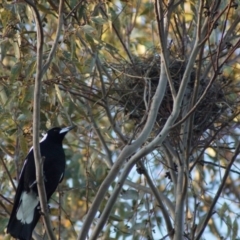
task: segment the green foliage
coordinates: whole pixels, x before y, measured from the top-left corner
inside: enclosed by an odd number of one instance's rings
[[[51,202],[54,227],[61,226],[60,239],[76,239],[101,185],[111,170],[111,161],[115,162],[123,149],[134,143],[139,136],[150,114],[150,108],[159,79],[160,65],[164,63],[158,56],[162,52],[153,2],[144,0],[132,1],[81,1],[72,0],[64,2],[64,21],[56,53],[42,81],[41,108],[41,133],[53,126],[77,125],[77,129],[68,135],[64,145],[67,162],[65,178]],[[184,169],[184,174],[189,174],[184,209],[190,216],[184,217],[184,235],[191,239],[195,239],[208,214],[211,204],[222,181],[225,170],[231,160],[236,146],[239,140],[239,55],[236,50],[239,46],[239,10],[223,1],[215,12],[218,17],[218,26],[211,31],[211,25],[216,19],[216,15],[208,13],[209,6],[204,6],[201,17],[201,26],[207,25],[209,34],[203,31],[199,34],[207,39],[193,64],[192,81],[189,82],[185,96],[189,96],[181,107],[180,114],[174,123],[185,117],[190,109],[189,104],[196,103],[192,94],[197,90],[200,97],[212,77],[216,75],[213,85],[201,111],[200,125],[195,124],[196,111],[180,124],[169,132],[163,144],[153,148],[151,154],[144,156],[143,162],[153,184],[157,190],[167,197],[173,208],[173,216],[168,205],[167,210],[174,228],[176,210],[178,178],[184,160],[189,163]],[[7,222],[14,194],[14,190],[10,179],[16,183],[24,158],[32,144],[32,121],[34,82],[37,62],[37,44],[36,23],[30,7],[24,2],[3,2],[0,9],[1,45],[0,84],[0,190],[0,230],[2,234]],[[106,226],[102,232],[103,239],[162,239],[166,236],[172,237],[168,231],[163,211],[144,174],[138,174],[133,167],[112,209]],[[192,53],[196,36],[200,1],[173,1],[176,5],[167,6],[166,0],[162,3],[164,16],[160,21],[165,21],[170,14],[169,28],[164,39],[169,71],[177,91],[182,79],[184,70],[178,68],[174,73],[170,71],[175,60],[182,63],[185,68]],[[239,239],[239,215],[236,210],[239,202],[239,169],[235,168],[230,174],[214,208],[217,214],[212,215],[202,238],[226,236],[230,239]],[[56,36],[58,20],[58,1],[43,0],[36,4],[41,17],[44,32],[43,59],[45,64]],[[173,108],[173,99],[169,86],[153,128],[146,140],[133,154],[146,147],[156,136],[167,121]],[[91,230],[95,227],[109,200],[129,159],[127,158],[123,166],[119,166],[116,178],[110,185],[91,226]],[[197,129],[206,118],[209,124],[203,129]],[[220,71],[216,74],[218,65],[225,61]],[[209,115],[210,109],[218,109],[214,115]],[[215,100],[209,96],[215,96],[223,94]],[[238,157],[235,161],[235,166],[240,163]],[[166,178],[166,173],[171,174],[171,178]],[[174,6],[171,12],[166,8]],[[61,224],[56,220],[61,216]],[[186,130],[190,126],[191,132]]]

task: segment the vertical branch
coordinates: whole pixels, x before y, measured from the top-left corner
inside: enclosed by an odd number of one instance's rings
[[[55,39],[49,54],[45,64],[44,65],[42,69],[42,77],[45,72],[46,72],[49,67],[50,64],[57,49],[59,39],[62,27],[63,21],[63,14],[62,16],[63,4],[64,0],[60,0],[59,3],[59,4],[58,21],[56,35]]]
[[[62,239],[61,238],[61,219],[62,209],[61,204],[63,192],[59,189],[59,188],[58,186],[59,199],[58,204],[59,207],[58,211],[59,209],[58,224],[58,240]]]
[[[184,187],[184,182],[183,180],[187,177],[184,175],[184,171],[183,166],[179,166],[178,177],[178,182],[176,192],[176,202],[175,209],[174,230],[175,228],[174,240],[182,239],[183,238],[184,220],[184,203],[187,187],[186,182],[185,180],[185,185]]]
[[[155,6],[155,11],[157,22],[159,38],[159,40],[161,51],[161,61],[163,64],[163,66],[161,65],[161,69],[162,71],[163,67],[164,66],[166,74],[170,88],[173,100],[175,100],[176,96],[176,91],[174,87],[173,81],[171,77],[168,65],[169,58],[168,60],[166,52],[167,46],[167,38],[168,28],[169,24],[170,14],[167,14],[168,18],[166,20],[163,12],[163,8],[161,2],[156,0],[155,3],[154,8]],[[166,10],[171,12],[171,10],[170,9]],[[165,20],[165,25],[164,22],[164,18]]]
[[[183,139],[181,159],[178,169],[179,170],[178,174],[178,178],[176,192],[175,220],[174,218],[175,223],[174,227],[175,231],[174,240],[182,239],[184,232],[184,221],[185,201],[187,193],[189,173],[188,175],[188,158],[189,146],[187,146],[187,139],[190,129],[190,123],[187,119],[181,129],[182,129]],[[178,110],[182,103],[183,102],[188,105],[186,98],[183,96],[186,95],[187,83],[189,82],[192,69],[194,63],[199,51],[199,44],[201,37],[200,33],[203,8],[203,2],[204,1],[200,0],[198,13],[197,20],[197,32],[193,50],[192,51],[185,70],[182,81],[180,85],[176,100],[173,105],[173,112]],[[176,108],[177,104],[179,106]]]
[[[169,170],[172,182],[173,182],[174,192],[176,192],[177,180],[175,169],[175,165],[176,159],[178,159],[177,153],[176,153],[174,148],[171,145],[167,139],[166,140],[163,144],[163,151],[164,151],[166,156],[166,160]]]
[[[39,141],[40,116],[40,109],[41,87],[42,72],[43,52],[43,45],[44,41],[43,30],[39,13],[35,5],[31,1],[27,0],[25,1],[31,6],[34,13],[34,17],[36,22],[37,32],[37,65],[35,81],[34,92],[33,116],[33,148],[34,156],[36,171],[36,178],[39,198],[40,202],[41,210],[43,214],[44,220],[44,224],[46,228],[47,233],[50,239],[55,239],[52,229],[50,220],[48,212],[47,201],[43,175],[43,160],[41,157]]]
[[[51,61],[56,50],[58,39],[60,34],[61,24],[62,19],[61,14],[63,5],[63,1],[60,1],[59,8],[59,21],[56,39],[50,53],[46,63],[43,68],[43,51],[44,37],[43,28],[41,22],[41,18],[37,8],[34,3],[30,0],[25,0],[31,7],[33,11],[36,24],[37,34],[37,64],[35,81],[34,90],[33,117],[33,148],[35,164],[36,172],[36,178],[39,198],[41,209],[43,215],[44,223],[49,239],[56,239],[53,233],[51,225],[50,218],[48,212],[47,199],[43,175],[43,166],[44,156],[41,158],[39,139],[40,120],[41,88],[41,82],[43,75],[47,69]]]
[[[226,31],[227,21],[229,16],[230,8],[231,10],[232,1],[230,1],[228,5],[227,10],[226,16],[223,24],[223,28],[222,33],[220,39],[220,40],[217,51],[216,58],[216,68],[218,71],[219,67],[219,59],[221,58],[219,58],[221,50],[222,50],[222,42],[223,44],[225,29]]]

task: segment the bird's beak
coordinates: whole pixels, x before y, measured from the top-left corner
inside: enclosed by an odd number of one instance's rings
[[[77,126],[70,126],[68,127],[62,128],[59,133],[61,134],[69,132],[71,130]]]

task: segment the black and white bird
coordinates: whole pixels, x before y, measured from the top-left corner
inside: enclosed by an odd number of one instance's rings
[[[22,168],[14,201],[14,205],[7,228],[7,232],[11,234],[14,237],[21,240],[30,240],[34,229],[40,217],[40,206],[36,181],[33,147],[32,147],[29,152]],[[63,178],[65,169],[65,156],[62,144],[64,137],[74,126],[70,127],[61,128],[57,127],[50,129],[40,142],[40,149],[41,155],[44,159],[43,169],[45,186],[47,198],[48,201]]]

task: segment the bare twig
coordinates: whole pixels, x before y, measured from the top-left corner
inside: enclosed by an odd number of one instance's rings
[[[72,15],[75,10],[77,10],[77,9],[83,2],[83,0],[80,0],[73,8],[68,14],[65,18],[66,21],[69,17],[70,16]]]
[[[127,54],[129,59],[133,65],[134,63],[134,61],[131,53],[125,44],[116,26],[115,25],[114,21],[116,20],[114,18],[112,21],[112,26],[117,36],[120,41],[120,42],[123,47],[123,48]],[[102,6],[100,6],[100,9],[104,16],[108,19],[108,15],[107,14]]]
[[[0,199],[0,205],[9,216],[11,214],[5,205],[5,203],[4,205]]]
[[[59,4],[58,21],[56,35],[55,39],[49,54],[47,59],[41,71],[42,76],[43,76],[49,67],[54,56],[55,55],[58,44],[59,39],[62,27],[63,19],[62,12],[64,0],[60,0]]]
[[[224,39],[224,35],[226,28],[228,20],[229,13],[231,8],[232,0],[228,3],[228,7],[226,9],[227,13],[226,14],[225,20],[223,21],[224,23],[221,36],[220,39],[220,43],[219,41],[216,57],[216,69],[218,69],[219,65],[219,58],[220,60],[219,56],[222,49],[222,44]]]
[[[174,187],[175,191],[176,189],[177,183],[176,172],[175,174],[174,160],[175,162],[178,158],[178,157],[175,151],[171,145],[167,140],[166,138],[166,140],[163,144],[164,150],[166,157],[167,164],[169,168],[171,179],[173,183]]]
[[[170,213],[173,218],[173,206],[169,199],[160,192],[155,186],[146,169],[142,161],[140,160],[138,163],[140,166],[146,179],[148,184],[153,192],[154,196],[155,196],[159,206],[162,211],[164,219],[165,220],[168,232],[168,233],[173,234],[173,227],[171,222],[170,219],[169,213],[170,212]],[[166,205],[168,206],[169,210],[169,212],[167,211]],[[162,197],[164,196],[164,198]],[[167,203],[166,201],[167,199]]]
[[[9,172],[7,167],[5,163],[3,158],[1,156],[0,158],[3,165],[3,167],[8,176],[9,179],[15,191],[16,191],[16,187],[11,176],[10,172]]]
[[[219,67],[218,65],[218,69],[215,70],[213,75],[211,79],[205,89],[203,93],[196,103],[195,104],[185,116],[171,127],[172,129],[176,127],[185,121],[190,115],[194,113],[194,112],[206,95],[208,91],[212,85],[219,73],[219,71],[222,67],[227,61],[230,57],[240,45],[240,39],[234,46],[233,48],[226,57],[223,61]]]
[[[100,75],[101,87],[102,87],[103,101],[105,102],[105,106],[104,107],[106,111],[106,113],[110,122],[112,127],[116,133],[123,142],[123,143],[127,143],[128,140],[126,136],[124,136],[119,128],[114,121],[112,116],[110,110],[108,102],[107,97],[105,86],[105,84],[103,80],[103,76],[101,74],[101,70],[103,70],[107,76],[108,76],[110,80],[112,78],[109,75],[109,74],[101,64],[99,59],[97,55],[96,58],[96,64]]]
[[[157,21],[159,38],[159,41],[161,49],[161,61],[163,64],[164,65],[168,81],[172,95],[173,100],[175,100],[176,96],[176,91],[171,76],[168,65],[169,60],[167,57],[167,52],[166,54],[167,48],[167,43],[166,45],[167,37],[167,30],[165,29],[168,29],[169,19],[165,19],[162,7],[161,1],[159,1],[155,0],[155,5],[154,3],[156,17]],[[164,22],[164,18],[167,26],[168,27],[165,27]]]
[[[14,205],[12,204],[14,203],[10,201],[10,200],[0,193],[0,197],[4,199],[4,200],[10,204]]]
[[[113,164],[112,159],[112,154],[107,145],[105,140],[104,139],[94,118],[93,115],[91,108],[87,100],[86,103],[86,104],[90,118],[91,122],[93,125],[93,127],[102,145],[104,150],[105,150],[107,156],[105,160],[105,156],[103,160],[109,168],[111,168]]]
[[[237,145],[233,156],[226,170],[221,183],[218,190],[216,194],[208,211],[208,213],[206,217],[201,225],[200,227],[199,225],[199,230],[197,235],[195,239],[195,240],[199,240],[201,237],[213,213],[213,210],[221,194],[226,182],[232,166],[238,155],[240,151],[240,142],[238,142],[238,145]]]

